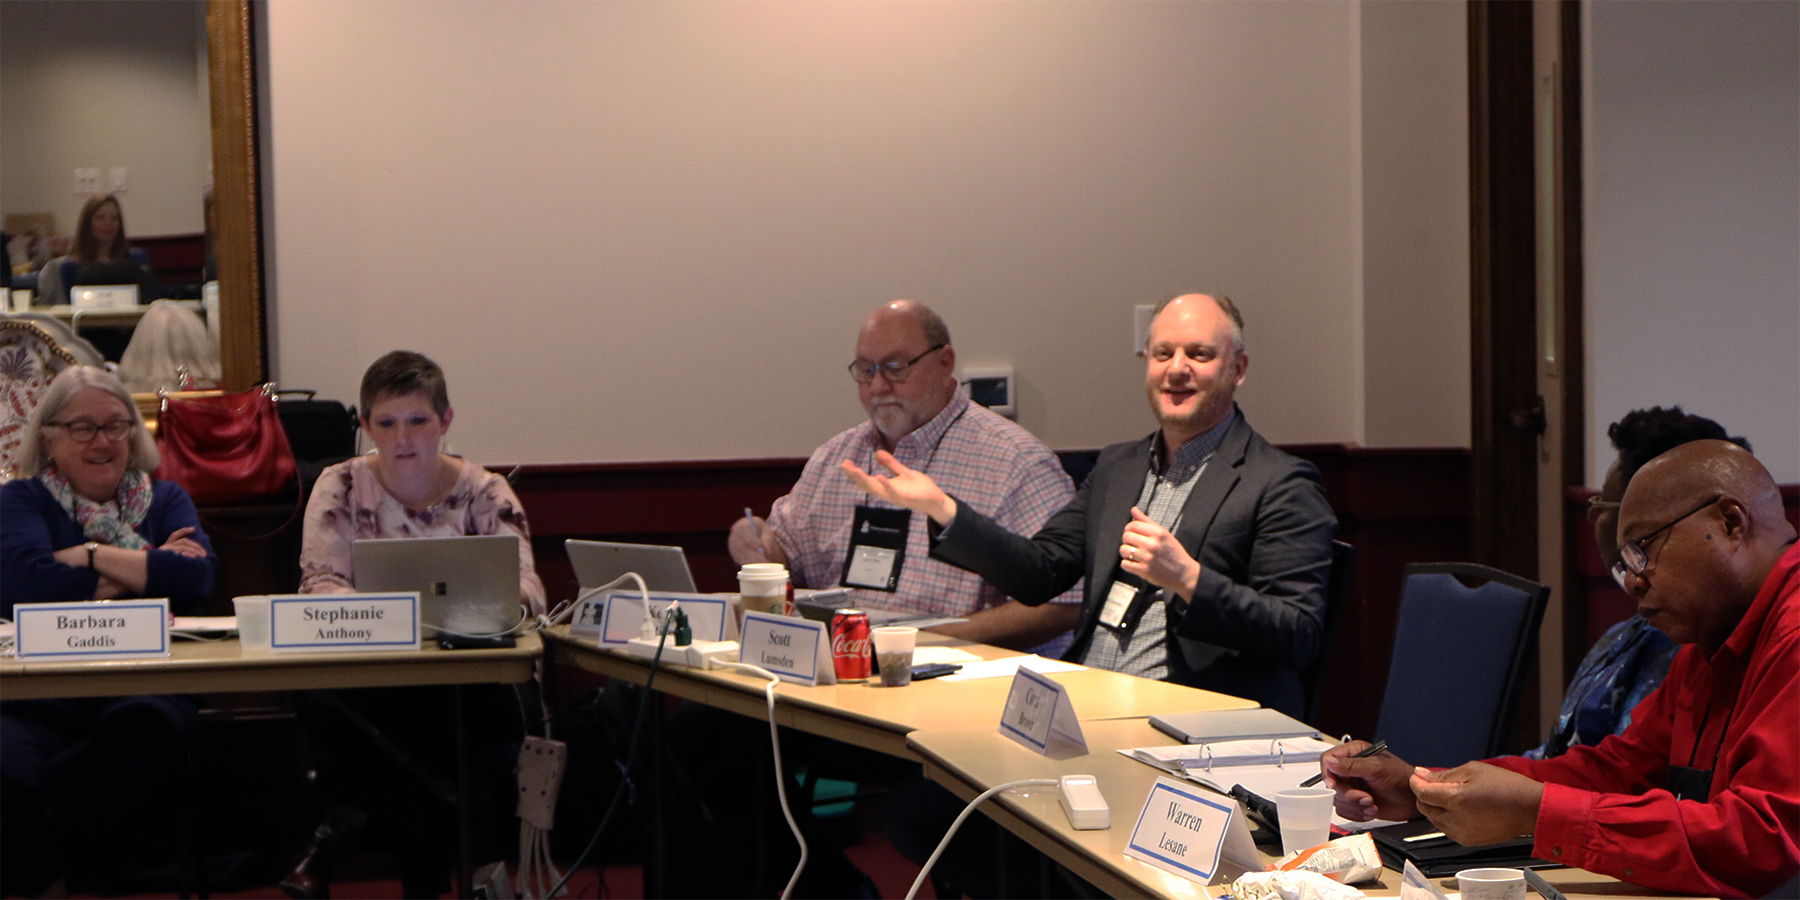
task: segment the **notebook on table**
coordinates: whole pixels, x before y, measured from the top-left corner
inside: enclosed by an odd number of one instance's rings
[[[1318,730],[1276,710],[1264,708],[1239,710],[1215,710],[1152,716],[1149,721],[1152,726],[1184,743],[1197,744],[1236,739],[1274,739],[1294,737],[1320,737]]]
[[[521,613],[518,537],[511,534],[428,538],[356,540],[352,545],[352,576],[358,592],[420,592],[420,623],[427,628],[464,635],[494,635],[517,626]]]
[[[636,572],[643,580],[648,591],[694,593],[696,587],[682,547],[673,546],[621,543],[568,539],[564,544],[581,588],[587,590],[607,585],[628,572]],[[620,587],[635,588],[635,583],[629,582]]]

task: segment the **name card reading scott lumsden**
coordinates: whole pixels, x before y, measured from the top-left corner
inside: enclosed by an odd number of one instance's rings
[[[820,652],[827,646],[824,624],[815,621],[756,612],[746,612],[742,628],[739,662],[767,669],[781,679],[811,686],[835,683],[835,668],[831,663],[829,651]]]
[[[123,601],[92,601],[65,603],[16,604],[14,608],[17,656],[22,659],[163,657],[169,655],[169,607],[167,598]]]
[[[278,652],[300,652],[417,649],[420,643],[419,592],[378,593],[322,595],[275,595],[270,598],[271,650]]]

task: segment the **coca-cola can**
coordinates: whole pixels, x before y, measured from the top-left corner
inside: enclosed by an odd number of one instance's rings
[[[834,611],[830,624],[831,643],[836,677],[839,682],[866,681],[871,677],[873,670],[873,652],[869,619],[866,613],[857,609],[839,609]]]

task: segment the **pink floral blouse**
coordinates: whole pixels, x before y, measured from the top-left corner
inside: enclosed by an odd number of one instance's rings
[[[302,576],[299,590],[303,593],[353,593],[351,543],[358,539],[513,534],[520,538],[519,572],[521,599],[534,615],[546,611],[545,590],[535,570],[528,524],[522,506],[504,478],[464,460],[456,482],[443,503],[423,513],[407,509],[384,489],[371,468],[372,456],[362,456],[328,468],[319,477],[306,508],[300,563]]]

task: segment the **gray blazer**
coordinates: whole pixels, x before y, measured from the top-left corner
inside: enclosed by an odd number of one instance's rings
[[[1238,413],[1188,499],[1174,537],[1202,564],[1195,594],[1184,615],[1171,616],[1170,628],[1183,652],[1170,659],[1171,681],[1250,699],[1297,716],[1303,712],[1305,692],[1300,673],[1319,653],[1335,517],[1326,500],[1317,468],[1270,445]],[[1030,606],[1044,603],[1086,577],[1085,593],[1074,641],[1065,658],[1077,662],[1085,655],[1110,585],[1119,573],[1118,545],[1149,468],[1151,437],[1106,447],[1076,497],[1030,538],[1013,535],[961,502],[949,528],[931,527],[932,557],[978,573],[1008,595]]]

